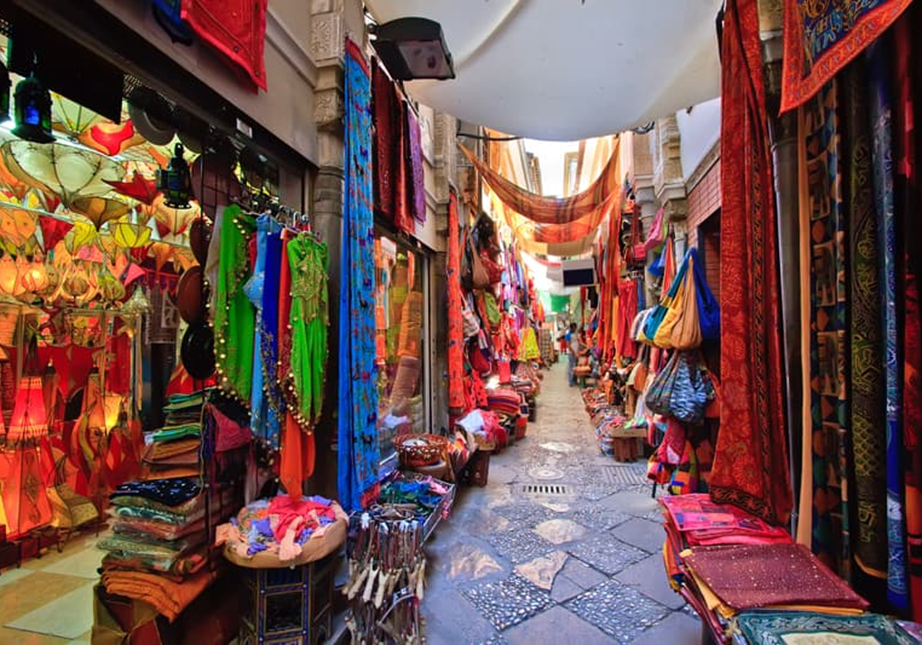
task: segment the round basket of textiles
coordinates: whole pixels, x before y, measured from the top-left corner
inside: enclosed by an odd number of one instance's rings
[[[224,558],[238,566],[248,568],[269,569],[299,566],[321,559],[338,550],[346,540],[348,517],[338,503],[318,496],[310,497],[280,495],[274,498],[257,500],[242,508],[230,523],[217,526],[216,544],[224,544]]]
[[[415,468],[432,465],[441,460],[450,445],[447,438],[438,435],[428,434],[404,434],[395,438],[393,442],[400,459],[401,464],[411,468]]]

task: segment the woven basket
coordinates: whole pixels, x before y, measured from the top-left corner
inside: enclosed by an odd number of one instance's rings
[[[399,456],[401,464],[415,468],[434,464],[441,460],[443,455],[447,450],[450,443],[448,439],[439,435],[427,434],[403,434],[394,438],[393,444]]]

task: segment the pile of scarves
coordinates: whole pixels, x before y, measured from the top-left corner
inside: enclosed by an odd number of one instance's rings
[[[201,474],[200,454],[201,450],[202,419],[201,414],[205,396],[202,391],[189,394],[175,394],[169,397],[168,404],[163,408],[166,414],[165,425],[152,434],[150,443],[145,448],[142,460],[143,465],[142,478],[148,480],[181,477],[193,477]]]
[[[208,504],[199,478],[174,478],[132,482],[121,485],[110,496],[110,515],[114,518],[113,535],[100,540],[97,547],[107,552],[103,560],[102,582],[107,592],[146,602],[171,621],[215,579],[216,573],[208,568],[208,550],[207,515],[219,516],[223,505],[230,503],[230,491],[214,495]]]
[[[230,523],[219,526],[217,530],[217,543],[228,543],[240,558],[248,558],[263,552],[277,555],[280,562],[293,561],[301,555],[304,547],[309,541],[323,536],[326,528],[332,525],[342,516],[342,512],[333,501],[319,496],[298,496],[280,495],[271,499],[260,499],[242,508],[236,516],[231,518]]]
[[[516,416],[521,412],[522,397],[516,390],[502,387],[487,389],[487,402],[489,410],[499,414],[503,414],[511,416]]]

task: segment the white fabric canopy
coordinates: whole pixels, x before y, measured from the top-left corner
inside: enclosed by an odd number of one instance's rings
[[[719,96],[719,68],[715,21],[722,0],[451,0],[366,0],[367,6],[379,24],[401,17],[426,17],[440,23],[455,61],[456,80],[408,82],[406,87],[415,100],[469,122],[517,135],[546,140],[572,140],[617,133]]]

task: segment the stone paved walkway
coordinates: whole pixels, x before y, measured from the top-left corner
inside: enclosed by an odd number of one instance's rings
[[[682,599],[669,588],[662,565],[661,547],[664,536],[657,504],[651,497],[651,485],[644,483],[645,463],[622,465],[600,454],[578,390],[566,385],[565,364],[559,363],[546,373],[538,405],[537,422],[529,424],[527,437],[491,460],[488,487],[460,489],[452,517],[440,525],[427,547],[429,558],[428,592],[423,603],[427,639],[430,644],[493,643],[569,643],[581,645],[610,642],[681,645],[698,644],[701,624]],[[536,492],[527,488],[534,485],[563,486],[563,491]]]

